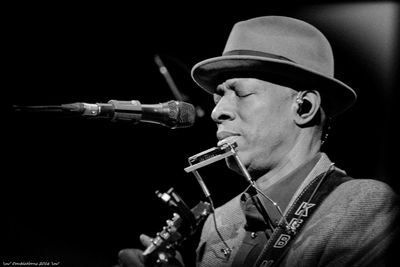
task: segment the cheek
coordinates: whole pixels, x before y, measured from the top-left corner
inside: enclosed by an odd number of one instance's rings
[[[258,115],[257,120],[253,120],[249,123],[247,140],[254,151],[262,151],[268,154],[278,146],[285,140],[286,136],[290,134],[291,131],[289,115],[285,114],[285,110],[280,109],[275,111],[267,110],[259,111]]]
[[[264,150],[268,154],[275,147],[279,145],[285,137],[284,136],[290,133],[291,117],[290,101],[282,96],[260,95],[252,99],[251,103],[247,103],[246,106],[241,106],[238,110],[242,111],[239,115],[245,135],[244,137],[248,149],[255,151],[260,151]]]

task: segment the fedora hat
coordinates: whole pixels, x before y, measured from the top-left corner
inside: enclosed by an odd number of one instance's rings
[[[262,79],[298,90],[306,89],[319,91],[322,99],[322,106],[328,116],[333,117],[345,111],[355,102],[357,96],[353,89],[342,82],[334,78],[334,61],[331,47],[325,36],[313,26],[303,21],[287,17],[277,16],[265,16],[239,22],[235,24],[230,34],[224,50],[222,56],[206,59],[193,66],[191,73],[193,80],[202,88],[211,93],[216,89],[217,85],[229,78],[250,77]]]

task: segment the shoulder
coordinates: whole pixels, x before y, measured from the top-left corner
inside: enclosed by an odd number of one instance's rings
[[[356,191],[361,191],[366,193],[369,192],[375,192],[387,194],[391,194],[395,195],[395,194],[391,187],[386,183],[379,180],[373,179],[368,179],[352,178],[339,186],[338,189],[345,190],[343,191],[350,190],[359,189]]]
[[[337,263],[336,265],[343,266],[343,262],[350,262],[364,255],[371,255],[371,257],[380,257],[388,247],[396,235],[399,214],[398,197],[389,185],[381,181],[369,179],[351,179],[337,186],[325,199],[316,210],[297,237],[292,245],[288,256],[289,262],[299,259],[308,260],[313,263],[308,265],[317,265],[315,261],[321,262],[321,266],[327,266],[328,262]]]
[[[397,205],[399,198],[398,196],[389,185],[381,181],[372,179],[351,179],[339,185],[327,198],[324,204],[327,202],[338,205],[343,205],[355,208],[358,206],[363,208],[364,210],[370,208],[379,207],[383,205]],[[357,204],[355,207],[354,204]]]
[[[399,214],[399,197],[389,185],[381,181],[372,179],[351,179],[337,186],[326,198],[321,204],[318,210],[318,216],[324,217],[327,216],[333,220],[337,220],[336,227],[347,225],[352,227],[354,223],[372,224],[379,221],[379,219],[387,218],[393,219]]]
[[[335,233],[343,233],[347,235],[351,231],[360,235],[360,232],[364,233],[368,233],[370,229],[375,229],[376,233],[387,228],[391,228],[399,216],[399,197],[388,184],[381,181],[370,179],[352,179],[341,184],[332,191],[320,205],[312,219],[323,223],[323,228],[327,228]]]
[[[392,227],[399,215],[399,198],[388,184],[377,180],[369,179],[351,179],[337,186],[323,201],[316,210],[305,227],[305,232],[313,235],[322,236],[324,240],[328,236],[333,238],[337,237],[340,238],[344,237],[349,238],[352,234],[356,240],[361,234],[373,235],[369,232],[371,229],[380,230]]]

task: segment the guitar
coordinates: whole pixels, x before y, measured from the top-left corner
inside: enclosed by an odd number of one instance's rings
[[[156,192],[156,194],[162,201],[166,203],[173,212],[173,217],[166,221],[166,226],[163,227],[162,231],[158,232],[152,242],[143,253],[146,265],[153,266],[159,266],[169,262],[175,258],[176,250],[186,239],[194,234],[202,223],[210,213],[210,203],[201,201],[194,207],[191,209],[187,206],[180,196],[171,188],[166,193]]]

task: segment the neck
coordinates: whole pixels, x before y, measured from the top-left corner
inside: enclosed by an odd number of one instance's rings
[[[259,188],[263,189],[271,186],[276,183],[282,179],[297,168],[303,164],[307,162],[317,155],[320,151],[320,138],[313,138],[314,135],[304,134],[299,134],[294,143],[280,158],[274,166],[265,174],[258,178],[256,182]]]

